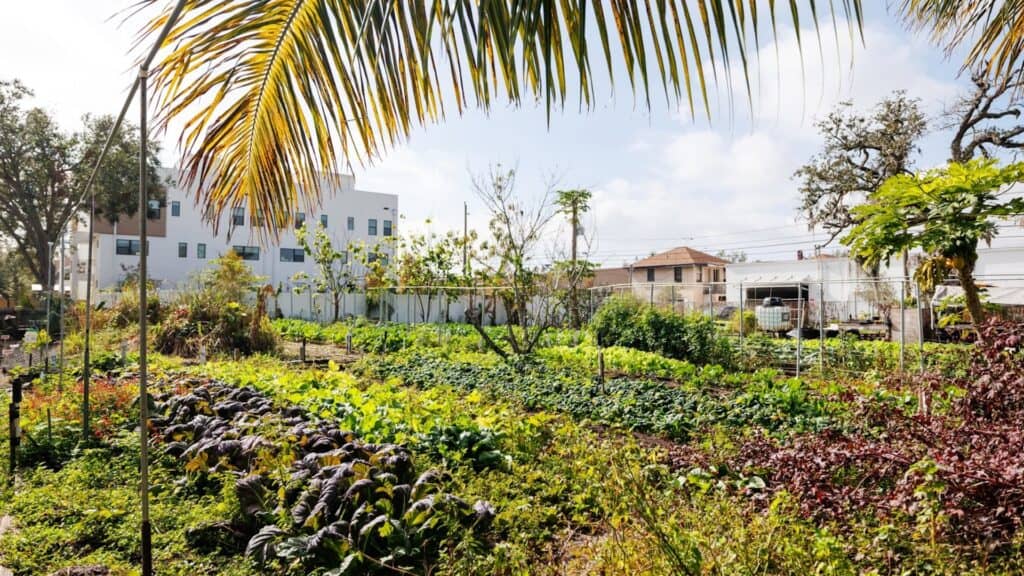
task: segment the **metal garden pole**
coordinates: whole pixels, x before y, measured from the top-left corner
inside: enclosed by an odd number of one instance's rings
[[[744,298],[743,283],[739,282],[739,335],[740,347],[742,351],[744,341],[745,321]]]
[[[60,276],[59,280],[60,292],[60,296],[58,301],[59,319],[58,329],[59,333],[59,350],[58,373],[58,391],[62,391],[63,387],[64,353],[64,320],[65,308],[64,304],[65,282],[64,278],[65,256],[65,234],[62,232],[60,239]]]
[[[89,226],[88,236],[87,259],[85,311],[84,343],[83,358],[83,396],[82,403],[83,425],[83,440],[88,441],[90,434],[90,407],[89,402],[91,371],[90,349],[91,329],[91,300],[92,278],[93,244],[93,235],[95,212],[95,196],[92,195],[90,201]]]
[[[50,333],[52,329],[51,322],[52,290],[53,284],[52,280],[53,246],[53,242],[48,240],[47,283],[47,296],[45,329],[52,342],[52,336]],[[47,372],[49,368],[50,352],[48,343],[42,352],[44,363],[43,361],[42,377],[45,382]]]
[[[798,303],[797,310],[798,314],[797,323],[797,335],[796,358],[796,376],[800,377],[801,367],[802,339],[803,319],[803,297],[802,285],[798,283]]]
[[[148,105],[147,98],[148,63],[144,63],[139,70],[140,145],[139,152],[139,215],[140,219],[139,296],[140,307],[139,316],[139,354],[140,470],[142,565],[142,576],[152,576],[152,559],[151,530],[149,510],[148,448],[148,383],[147,340],[148,330],[147,323],[148,301],[147,288],[148,280],[147,271],[148,249],[147,219],[148,213],[148,184],[147,155],[148,135],[147,112]]]
[[[918,301],[918,362],[919,366],[918,368],[921,373],[925,373],[925,325],[922,318],[921,305],[921,286],[915,282],[913,284],[913,298]]]
[[[824,377],[825,357],[825,340],[826,336],[825,321],[826,317],[825,312],[824,281],[819,279],[819,371],[821,376]]]
[[[901,373],[904,371],[905,363],[905,329],[906,325],[905,310],[905,285],[906,281],[901,279],[899,299],[900,323],[899,356],[899,369]]]

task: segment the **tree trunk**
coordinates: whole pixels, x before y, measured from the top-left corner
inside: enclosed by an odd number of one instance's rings
[[[957,268],[958,277],[962,288],[964,292],[966,308],[971,317],[971,321],[976,330],[984,320],[985,313],[980,298],[980,293],[973,276],[974,263],[969,263]]]
[[[337,323],[339,319],[340,299],[341,293],[336,291],[333,294],[333,304],[334,308],[333,313],[333,323]]]

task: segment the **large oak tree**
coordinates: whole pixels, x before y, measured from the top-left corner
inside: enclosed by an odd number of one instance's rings
[[[14,248],[39,284],[46,285],[48,277],[56,279],[50,258],[50,243],[57,244],[68,223],[89,208],[89,193],[95,193],[97,215],[111,221],[137,212],[138,168],[138,132],[132,125],[124,125],[114,136],[110,153],[97,176],[93,189],[87,192],[83,187],[114,122],[109,116],[86,117],[80,130],[75,133],[64,132],[47,110],[26,104],[33,93],[17,80],[0,82],[0,215],[0,233]],[[160,200],[164,192],[158,174],[158,145],[150,147],[150,186],[153,199]]]

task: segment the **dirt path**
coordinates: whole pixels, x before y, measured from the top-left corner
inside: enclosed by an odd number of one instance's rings
[[[362,353],[357,353],[347,354],[343,347],[336,346],[332,344],[324,344],[306,343],[306,359],[309,361],[321,361],[334,360],[338,365],[347,366],[362,357]],[[288,359],[299,359],[301,344],[289,341],[283,341],[281,349],[281,357]]]

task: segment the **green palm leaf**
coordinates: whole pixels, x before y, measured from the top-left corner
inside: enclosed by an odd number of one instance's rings
[[[759,20],[755,0],[189,0],[161,50],[153,78],[161,120],[185,119],[180,141],[186,183],[202,183],[199,201],[206,204],[215,223],[223,210],[245,204],[250,215],[263,214],[270,234],[298,204],[316,205],[321,187],[344,161],[368,162],[408,134],[414,125],[440,121],[451,107],[459,113],[472,105],[486,109],[499,98],[520,106],[524,100],[544,101],[549,117],[553,108],[563,106],[569,91],[578,88],[581,106],[591,106],[594,98],[591,50],[600,46],[605,70],[614,81],[614,67],[623,64],[632,90],[649,106],[653,84],[660,84],[668,101],[686,100],[692,111],[699,100],[710,117],[705,57],[716,80],[720,64],[727,84],[731,82],[731,63],[738,57],[748,96],[750,92],[748,53],[758,48]],[[861,0],[837,0],[860,28]],[[168,18],[169,7],[144,28],[142,38],[152,36]],[[801,10],[793,0],[783,10],[799,27]],[[773,0],[768,15],[774,36],[776,16]],[[810,0],[810,19],[817,25],[817,9]],[[143,0],[143,4],[159,4],[162,0]]]
[[[902,0],[902,9],[909,23],[919,28],[931,30],[935,41],[945,45],[950,52],[965,46],[967,50],[964,68],[984,67],[990,75],[1015,77],[1018,82],[1024,82],[1024,69],[1021,65],[1024,54],[1024,0]]]

